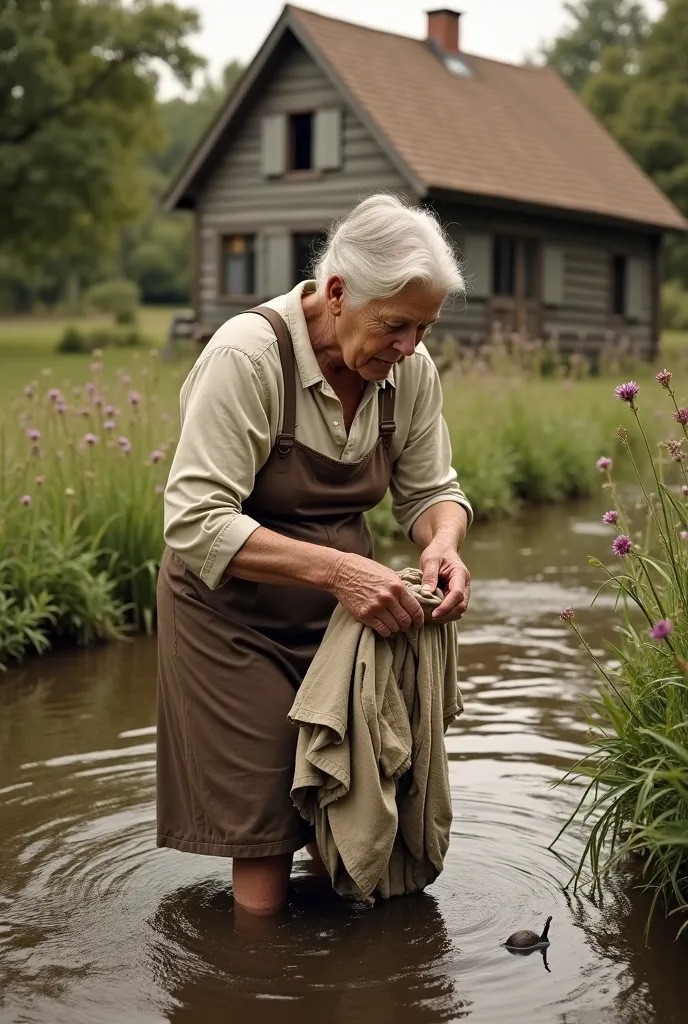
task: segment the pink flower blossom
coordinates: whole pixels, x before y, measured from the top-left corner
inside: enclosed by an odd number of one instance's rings
[[[119,410],[112,405],[108,404],[103,408],[104,415],[110,417],[118,414]]]
[[[97,444],[99,440],[98,436],[93,433],[88,433],[84,436],[83,440],[85,444],[91,446]]]
[[[613,524],[617,523],[619,518],[619,514],[617,510],[609,510],[603,514],[602,519],[605,524]]]
[[[89,382],[85,385],[85,389],[89,394],[93,394],[97,389],[95,383],[91,382]]]
[[[688,531],[680,531],[679,534],[680,539],[685,542],[688,542]]]
[[[649,635],[654,639],[666,639],[671,633],[673,629],[673,625],[672,620],[667,618],[659,621],[649,630]]]
[[[684,484],[681,488],[681,492],[682,496],[688,498],[688,485]]]
[[[616,537],[612,545],[612,553],[619,556],[627,555],[632,549],[632,540],[627,536],[622,534]]]
[[[133,390],[128,393],[128,399],[131,404],[135,406],[139,404],[141,400],[141,396],[139,392]]]
[[[118,443],[120,448],[124,454],[129,454],[132,449],[132,445],[129,439],[124,436],[120,436],[118,439]]]
[[[103,402],[103,400],[102,396],[98,395],[94,395],[93,398],[93,404],[97,407],[98,407],[102,406]]]
[[[66,412],[67,408],[66,404],[63,402],[58,402],[55,406],[55,410],[58,414],[62,415]]]
[[[570,622],[574,616],[574,611],[569,605],[561,611],[560,616],[561,619],[566,622]]]
[[[51,388],[48,393],[49,399],[54,402],[61,401],[62,397],[60,390],[57,388]]]
[[[672,378],[672,372],[666,369],[664,369],[656,374],[655,378],[658,383],[663,387],[668,389],[670,382]]]
[[[615,390],[616,397],[633,405],[634,400],[639,391],[639,386],[633,380],[616,387]]]
[[[33,428],[26,431],[26,435],[31,441],[36,442],[40,440],[41,434],[40,430],[36,429],[37,428]]]
[[[674,418],[679,424],[684,425],[688,425],[688,407],[684,407],[679,409],[673,414]]]
[[[611,470],[613,463],[612,459],[608,457],[601,457],[597,460],[596,465],[597,469],[601,472]]]
[[[159,462],[163,459],[164,455],[165,454],[161,451],[157,449],[151,453],[150,458],[151,463],[155,464]]]
[[[30,495],[23,495],[19,500],[22,505],[26,507],[31,506],[32,499]]]
[[[110,431],[116,428],[116,422],[111,419],[107,419],[109,420],[104,421],[103,426],[104,429]]]

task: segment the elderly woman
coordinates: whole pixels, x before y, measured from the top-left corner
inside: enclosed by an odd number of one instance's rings
[[[284,904],[293,853],[314,841],[310,827],[299,817],[290,800],[297,734],[286,716],[338,602],[384,637],[424,622],[420,604],[393,571],[375,562],[364,513],[377,505],[390,487],[396,520],[419,549],[424,584],[445,594],[433,615],[442,624],[459,618],[468,606],[470,577],[458,551],[473,513],[454,473],[437,371],[422,342],[448,296],[463,294],[463,274],[435,217],[385,194],[363,200],[332,232],[312,280],[223,324],[203,352],[181,390],[182,429],[165,496],[165,551],[159,579],[158,784],[158,845],[192,853],[232,857],[234,900],[249,913],[270,913]]]

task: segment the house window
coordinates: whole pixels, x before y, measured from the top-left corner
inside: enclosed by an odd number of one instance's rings
[[[324,231],[306,233],[298,233],[293,236],[293,285],[297,284],[303,280],[310,279],[313,261],[319,252],[327,237]]]
[[[611,292],[612,308],[612,312],[617,315],[625,315],[627,307],[627,258],[623,255],[614,255],[612,261],[612,287]]]
[[[309,170],[313,168],[313,113],[308,113],[290,114],[289,123],[289,135],[288,170],[297,171]]]
[[[493,250],[493,286],[492,291],[494,295],[503,296],[514,296],[516,289],[516,239],[510,236],[498,235],[494,237]]]
[[[255,291],[255,240],[253,235],[234,235],[222,237],[222,275],[221,279],[223,294],[228,295],[252,295]]]

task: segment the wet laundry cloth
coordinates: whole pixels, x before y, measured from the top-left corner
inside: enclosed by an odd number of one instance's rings
[[[421,589],[421,570],[406,569],[398,573],[426,611],[426,625],[384,638],[352,617],[340,604],[335,609],[323,640],[295,698],[288,718],[300,727],[291,797],[303,818],[314,825],[320,853],[337,892],[374,902],[375,896],[387,898],[424,889],[440,875],[449,842],[452,810],[444,733],[463,708],[457,682],[458,638],[456,622],[439,626],[428,621],[430,612],[441,602],[441,591],[431,594]]]

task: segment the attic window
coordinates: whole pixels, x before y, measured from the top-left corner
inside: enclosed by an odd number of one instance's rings
[[[462,77],[472,77],[472,71],[459,55],[453,54],[443,54],[443,60],[446,68],[453,74]]]
[[[289,116],[289,135],[288,170],[293,171],[311,170],[313,166],[313,113],[299,113]]]

